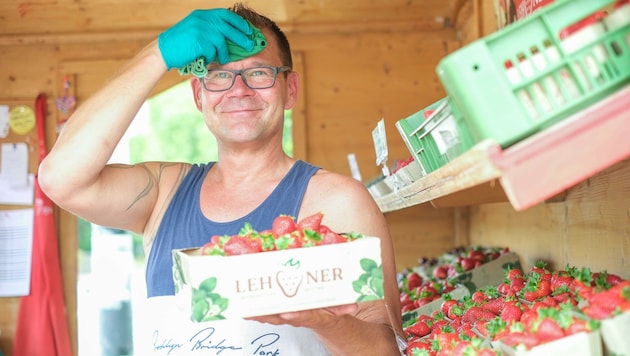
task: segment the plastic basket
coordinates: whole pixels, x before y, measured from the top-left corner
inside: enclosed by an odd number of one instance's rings
[[[491,35],[476,41],[443,58],[437,68],[438,75],[448,95],[462,112],[475,141],[493,139],[504,148],[555,123],[611,94],[630,81],[630,44],[625,39],[630,33],[630,26],[626,24],[615,29],[605,29],[600,36],[575,42],[580,48],[568,49],[568,38],[560,39],[562,31],[607,7],[615,0],[558,0],[527,17]]]
[[[427,174],[441,167],[470,148],[474,144],[467,125],[463,119],[460,111],[455,107],[450,99],[446,97],[436,102],[414,114],[397,122],[396,126],[410,152]]]

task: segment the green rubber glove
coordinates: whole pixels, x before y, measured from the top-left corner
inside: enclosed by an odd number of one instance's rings
[[[228,41],[245,50],[250,51],[254,49],[254,41],[249,37],[253,32],[253,27],[245,20],[236,14],[226,9],[212,9],[210,10],[195,10],[179,22],[158,36],[158,45],[164,61],[168,69],[183,67],[201,58],[208,63],[216,61],[222,64],[230,61],[228,45]]]
[[[227,46],[228,50],[229,62],[237,61],[260,52],[266,47],[267,43],[266,39],[260,30],[248,22],[253,30],[251,35],[249,37],[254,43],[253,49],[248,50],[240,46],[229,40],[227,40]],[[197,77],[204,77],[207,73],[207,62],[204,57],[200,57],[183,67],[180,67],[178,71],[180,75],[184,75],[191,74]]]

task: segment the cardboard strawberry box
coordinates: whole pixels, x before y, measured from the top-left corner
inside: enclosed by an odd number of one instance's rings
[[[601,321],[601,332],[604,345],[604,350],[606,355],[630,355],[630,342],[628,339],[630,335],[630,310],[612,318],[603,320]]]
[[[502,355],[513,356],[537,356],[560,355],[600,356],[603,354],[600,329],[590,332],[581,332],[550,342],[539,345],[528,350],[510,347],[500,342],[495,343],[494,346],[502,352]]]
[[[232,256],[215,256],[201,255],[199,249],[173,250],[173,274],[177,298],[191,302],[183,304],[184,310],[194,322],[257,316],[333,306],[384,298],[381,260],[380,239],[373,237],[362,237],[351,242]]]

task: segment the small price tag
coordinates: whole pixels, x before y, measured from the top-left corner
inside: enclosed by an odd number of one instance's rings
[[[385,175],[388,176],[389,175],[386,164],[388,157],[388,153],[386,133],[385,128],[384,119],[380,119],[376,127],[372,132],[372,136],[374,144],[376,155],[376,165],[383,165],[383,170]]]

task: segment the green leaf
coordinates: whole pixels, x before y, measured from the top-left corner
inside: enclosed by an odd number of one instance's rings
[[[366,258],[364,258],[360,260],[360,263],[361,267],[364,271],[369,272],[375,268],[378,268],[378,265],[374,260]]]
[[[225,311],[228,308],[229,304],[229,300],[230,299],[221,297],[214,300],[213,299],[213,303],[219,307],[221,311]]]
[[[305,236],[306,237],[307,237],[309,241],[318,242],[322,240],[323,239],[323,235],[316,231],[311,229],[304,229],[303,232]]]
[[[207,300],[204,299],[194,303],[192,306],[192,312],[191,319],[194,321],[199,322],[203,320],[207,313],[209,309],[209,304]]]
[[[213,291],[216,287],[217,283],[217,281],[216,277],[209,277],[200,283],[199,288],[199,290],[203,290],[208,293]]]
[[[202,289],[194,289],[192,295],[192,299],[193,303],[195,303],[201,300],[202,300],[206,299],[207,295],[206,291]]]
[[[363,287],[367,285],[367,282],[360,279],[352,282],[353,290],[357,293],[361,294],[362,292]]]

